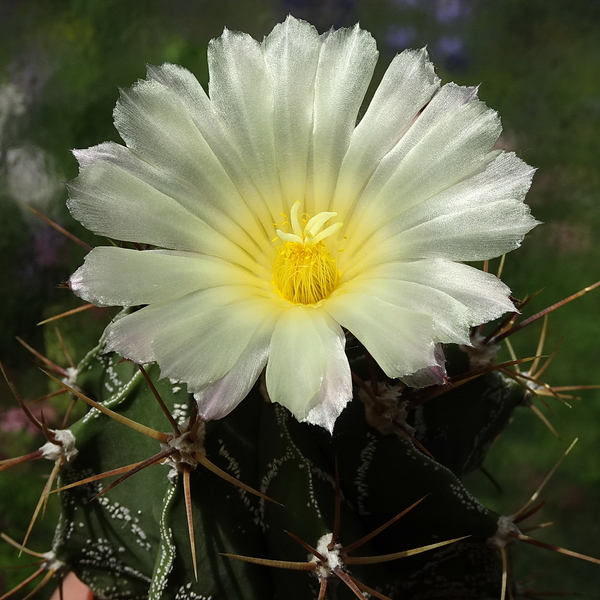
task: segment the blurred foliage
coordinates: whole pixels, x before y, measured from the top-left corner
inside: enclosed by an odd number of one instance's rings
[[[67,150],[118,139],[110,117],[120,86],[126,87],[145,74],[145,65],[172,61],[188,67],[206,84],[206,44],[226,27],[247,31],[259,39],[289,12],[313,22],[320,30],[359,22],[376,37],[382,56],[376,71],[380,76],[393,55],[404,48],[428,45],[442,80],[472,85],[481,83],[480,96],[501,114],[505,130],[500,143],[540,169],[528,198],[536,217],[544,222],[507,261],[503,277],[519,298],[546,288],[531,305],[536,311],[600,279],[600,173],[597,166],[600,158],[600,1],[554,0],[240,0],[34,0],[0,0],[0,238],[1,307],[0,312],[0,360],[9,364],[17,385],[28,400],[53,389],[38,374],[25,351],[12,341],[16,333],[57,361],[63,360],[52,324],[36,329],[35,322],[80,305],[67,290],[57,288],[81,262],[85,251],[53,234],[18,204],[39,202],[38,208],[91,245],[95,238],[69,217],[64,204],[66,193],[58,184],[76,176],[76,164]],[[561,522],[545,534],[550,542],[598,555],[600,491],[599,449],[600,393],[590,390],[570,409],[550,399],[555,414],[546,411],[566,442],[578,435],[581,441],[549,487],[545,518]],[[565,447],[525,409],[491,451],[486,465],[506,490],[501,497],[481,474],[471,474],[467,482],[486,504],[501,512],[515,510],[550,468]],[[546,353],[564,339],[561,350],[546,375],[550,384],[600,384],[597,362],[600,326],[598,290],[551,315]],[[2,531],[23,531],[22,520],[32,513],[39,489],[23,468],[0,478],[0,508]],[[67,346],[76,361],[93,344],[109,318],[105,311],[89,311],[59,323]],[[599,574],[593,567],[568,558],[568,564],[541,577],[541,589],[592,590]],[[27,146],[41,149],[50,161],[15,172],[15,151]],[[520,356],[534,354],[539,325],[513,340]],[[533,549],[518,568],[531,572],[555,559]],[[13,454],[23,439],[2,433],[0,454]],[[4,385],[0,389],[0,417],[16,404]],[[56,185],[43,192],[34,172],[41,167]],[[2,572],[6,585],[21,578],[20,572]],[[0,562],[5,563],[6,546],[0,543]],[[31,546],[45,551],[44,543],[35,539]]]

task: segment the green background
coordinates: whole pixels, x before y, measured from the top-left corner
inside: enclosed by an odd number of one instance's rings
[[[31,400],[52,389],[14,338],[16,334],[65,365],[53,325],[35,327],[39,320],[80,305],[60,284],[82,261],[85,251],[59,235],[23,207],[30,204],[89,243],[96,241],[66,213],[64,182],[73,178],[78,170],[69,150],[118,139],[110,117],[119,91],[145,75],[145,65],[171,61],[187,66],[206,84],[206,44],[226,26],[261,38],[289,13],[306,19],[322,30],[359,23],[377,39],[380,52],[375,84],[395,53],[407,47],[428,46],[442,80],[480,86],[480,97],[502,115],[504,131],[499,144],[538,168],[528,200],[536,217],[545,223],[530,234],[520,250],[508,255],[503,276],[518,298],[543,290],[527,309],[529,315],[600,279],[600,168],[600,2],[593,0],[307,0],[271,1],[249,0],[144,0],[0,0],[0,358],[26,399]],[[485,465],[505,491],[500,495],[480,472],[470,475],[466,483],[488,506],[506,514],[518,510],[576,435],[581,440],[543,494],[548,501],[537,521],[557,521],[556,525],[535,534],[539,539],[600,557],[600,391],[584,391],[571,409],[550,398],[551,412],[542,407],[562,436],[561,443],[526,408],[518,411],[511,426],[494,446]],[[551,385],[600,384],[599,289],[550,315],[546,354],[562,340],[560,351],[543,378]],[[567,558],[554,567],[555,556],[541,549],[519,548],[515,554],[518,578],[552,567],[529,585],[530,589],[585,592],[587,598],[599,598],[600,567]],[[0,530],[19,538],[27,524],[50,464],[31,464],[0,474]],[[41,440],[21,427],[14,400],[3,383],[0,389],[0,459],[39,447]],[[94,343],[110,316],[97,309],[58,323],[75,361]],[[519,356],[533,356],[540,331],[540,322],[515,336],[513,342]],[[29,547],[41,552],[49,549],[53,517],[50,513],[37,527]],[[24,576],[25,571],[0,570],[0,589],[7,590]],[[15,564],[15,552],[4,542],[0,543],[0,565]],[[44,413],[50,424],[67,402],[59,399]]]

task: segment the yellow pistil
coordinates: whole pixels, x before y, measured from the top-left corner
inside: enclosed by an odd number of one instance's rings
[[[277,247],[273,266],[274,284],[281,296],[293,303],[306,305],[315,304],[328,297],[337,285],[339,277],[336,260],[323,240],[337,232],[343,224],[338,222],[323,229],[324,224],[338,213],[322,212],[309,219],[302,228],[299,219],[300,201],[292,206],[290,213],[291,234],[277,229],[277,236],[283,243]]]

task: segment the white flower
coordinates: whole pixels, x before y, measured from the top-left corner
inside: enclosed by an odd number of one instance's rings
[[[127,147],[108,142],[76,153],[82,170],[71,186],[70,210],[76,219],[99,235],[159,248],[140,251],[107,246],[95,248],[69,282],[77,295],[98,305],[147,306],[109,325],[106,347],[139,363],[158,362],[163,376],[186,382],[206,420],[224,417],[243,399],[266,365],[266,385],[271,399],[286,406],[298,419],[331,428],[352,394],[351,373],[345,353],[345,327],[364,345],[388,376],[425,384],[440,378],[439,342],[469,343],[469,328],[513,310],[507,287],[491,275],[457,262],[490,259],[516,248],[535,223],[523,201],[534,171],[513,154],[491,150],[501,130],[498,115],[476,99],[476,88],[440,84],[425,50],[404,52],[394,58],[361,121],[355,124],[378,54],[371,35],[357,26],[321,35],[308,23],[289,17],[260,43],[247,35],[227,30],[209,45],[209,97],[189,71],[171,64],[148,69],[148,78],[123,93],[114,113],[116,126]]]

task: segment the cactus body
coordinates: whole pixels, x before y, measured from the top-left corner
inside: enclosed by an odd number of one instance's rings
[[[439,397],[409,414],[416,434],[434,458],[427,456],[402,434],[382,433],[366,421],[364,403],[357,395],[337,422],[333,437],[321,428],[297,422],[284,407],[266,401],[258,384],[246,400],[226,418],[206,424],[204,446],[207,458],[224,471],[276,501],[270,502],[223,480],[199,464],[190,475],[198,580],[194,576],[181,473],[167,463],[147,467],[92,501],[112,480],[100,480],[60,491],[62,512],[53,547],[56,556],[78,574],[100,598],[227,599],[281,598],[303,600],[316,597],[318,581],[314,574],[251,564],[222,555],[229,554],[283,561],[307,562],[308,551],[284,532],[291,532],[315,548],[319,539],[333,531],[336,506],[336,462],[339,473],[340,503],[340,544],[349,546],[425,496],[422,503],[349,556],[372,556],[394,553],[468,535],[462,542],[387,563],[348,566],[348,571],[360,582],[393,598],[444,598],[449,590],[457,590],[461,598],[494,598],[500,588],[501,566],[497,552],[486,543],[496,532],[499,515],[480,504],[462,485],[459,477],[481,462],[491,438],[500,431],[525,394],[523,388],[493,372]],[[129,428],[94,408],[71,427],[79,455],[61,474],[61,486],[148,459],[162,450],[161,443]],[[101,344],[79,364],[77,384],[82,391],[117,413],[159,431],[169,432],[169,423],[136,365],[100,353]],[[194,401],[181,386],[159,378],[157,368],[147,369],[169,411],[183,424]],[[335,587],[339,598],[352,597],[352,592],[338,583]],[[358,357],[354,366],[360,372],[364,357]],[[495,416],[480,427],[483,414]]]

